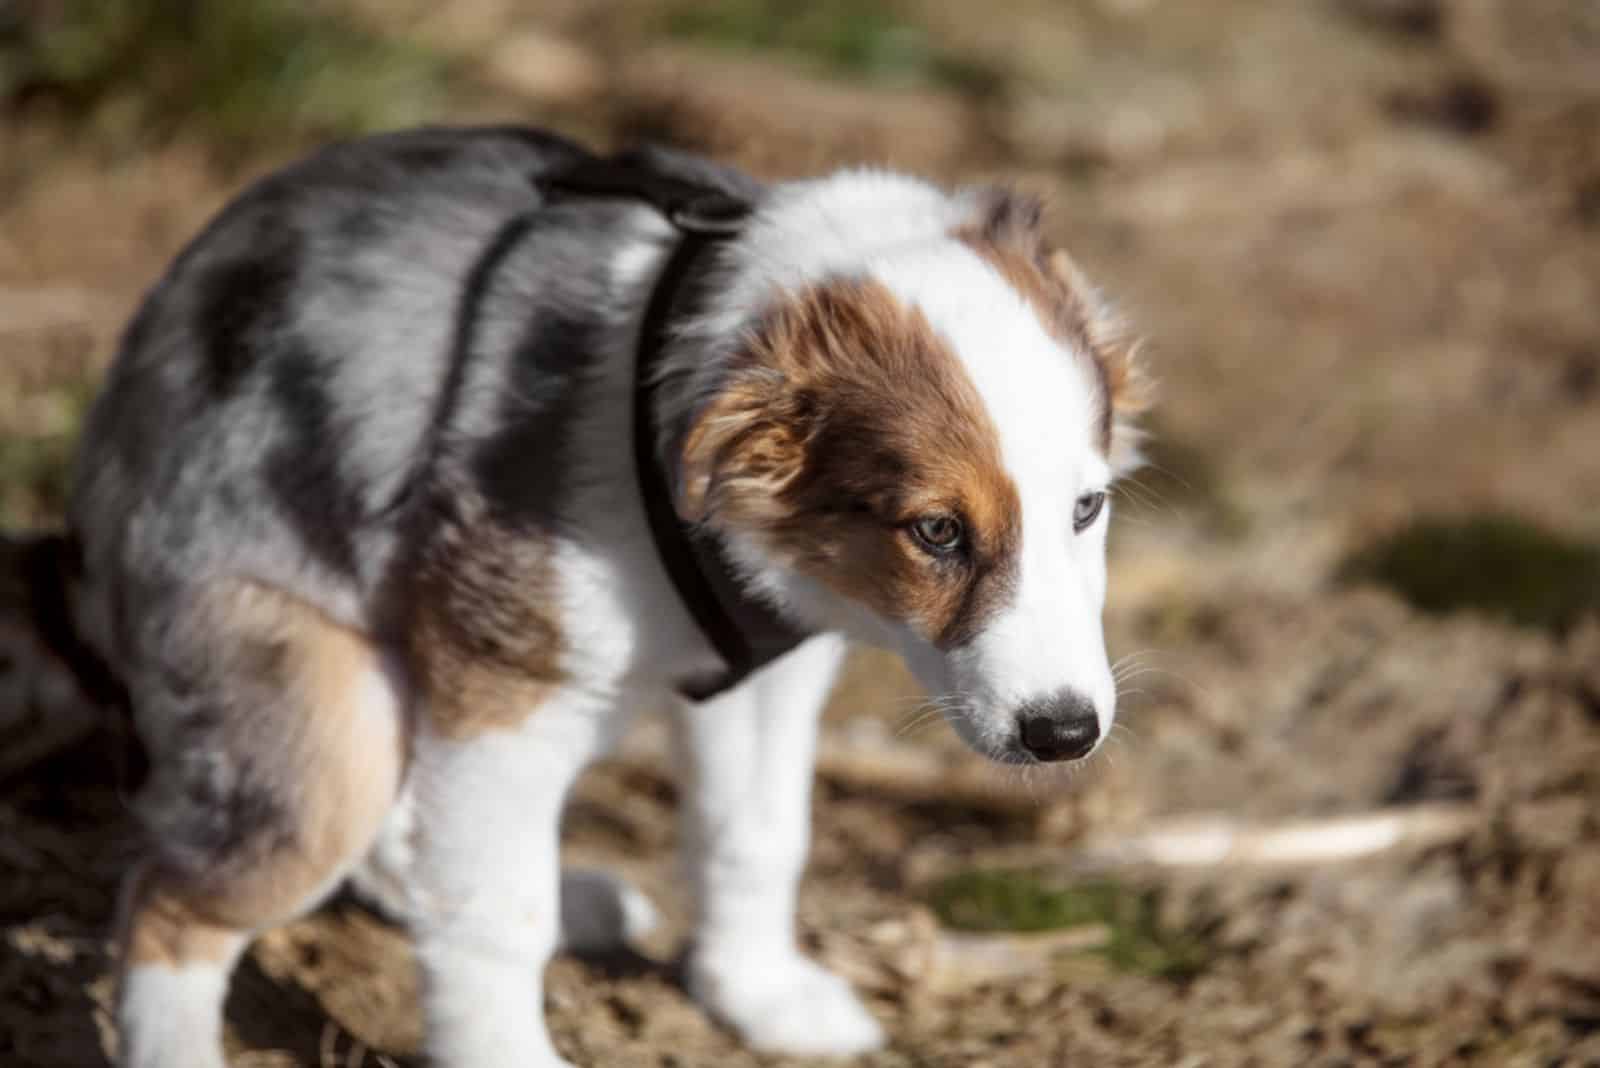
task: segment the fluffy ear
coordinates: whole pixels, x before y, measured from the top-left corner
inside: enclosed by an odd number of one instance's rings
[[[1153,401],[1154,387],[1143,366],[1140,341],[1127,324],[1107,303],[1068,254],[1058,250],[1049,256],[1049,268],[1065,286],[1079,297],[1089,341],[1102,371],[1107,397],[1107,455],[1114,474],[1120,476],[1138,468],[1142,462],[1139,446],[1144,436],[1137,424],[1138,417],[1149,409]]]
[[[706,405],[690,425],[679,454],[675,504],[682,520],[697,524],[718,516],[754,523],[775,518],[781,511],[782,492],[802,473],[815,422],[814,407],[804,394],[790,391],[782,375],[767,368],[743,372]]]
[[[1138,423],[1138,416],[1149,408],[1142,400],[1139,407],[1133,407],[1125,403],[1119,406],[1114,399],[1113,406],[1108,461],[1114,477],[1119,478],[1131,473],[1143,465],[1145,461],[1142,446],[1147,434]],[[1137,388],[1147,392],[1151,389],[1139,368],[1139,364],[1135,362],[1130,365],[1134,375],[1138,377],[1140,384]]]
[[[1001,186],[984,186],[971,190],[970,195],[976,203],[976,214],[972,223],[972,232],[975,237],[996,245],[1032,246],[1039,242],[1044,209],[1044,204],[1037,196]]]

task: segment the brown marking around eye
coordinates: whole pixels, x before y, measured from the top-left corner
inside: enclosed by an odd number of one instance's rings
[[[920,311],[899,302],[881,282],[841,278],[813,287],[775,308],[753,336],[727,388],[691,428],[685,443],[684,467],[692,508],[757,535],[783,562],[890,618],[905,620],[931,641],[947,647],[969,639],[1008,597],[1015,579],[1021,503],[1002,462],[998,434],[973,383],[952,351]],[[939,511],[959,516],[969,536],[967,549],[947,559],[933,559],[916,544],[907,527],[918,518]]]

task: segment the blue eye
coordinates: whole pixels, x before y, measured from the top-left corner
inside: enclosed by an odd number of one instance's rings
[[[956,551],[962,546],[964,538],[964,530],[960,519],[946,515],[936,515],[920,518],[913,523],[911,529],[915,538],[926,551],[936,555],[945,555]]]
[[[1103,491],[1096,491],[1079,497],[1075,504],[1073,521],[1075,533],[1080,533],[1092,525],[1102,510],[1106,495]]]

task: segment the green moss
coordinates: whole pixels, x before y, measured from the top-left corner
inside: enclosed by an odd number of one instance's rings
[[[433,112],[445,71],[442,62],[420,49],[375,36],[329,10],[291,0],[65,0],[12,31],[0,72],[11,92],[41,93],[63,101],[71,114],[131,120],[142,137],[200,125],[224,146],[244,148],[291,136],[332,136],[354,134],[418,121]]]
[[[943,922],[954,929],[981,931],[1042,931],[1102,922],[1116,889],[1108,884],[1089,884],[1070,891],[1048,887],[1035,877],[1025,873],[998,871],[972,871],[951,876],[934,887],[930,902]]]
[[[80,387],[58,389],[39,395],[30,403],[57,405],[61,410],[60,428],[47,434],[27,435],[0,435],[0,526],[26,528],[58,520],[65,507],[78,430],[93,393],[93,387],[87,384]]]
[[[68,438],[16,438],[0,437],[0,522],[7,526],[26,527],[59,515],[65,504],[72,453],[72,441]]]
[[[878,84],[937,84],[984,94],[997,88],[1001,78],[991,67],[940,48],[923,29],[899,17],[891,7],[880,2],[855,2],[851,0],[727,0],[717,3],[697,2],[677,4],[666,13],[661,28],[669,35],[732,50],[782,53],[832,73]]]
[[[1119,970],[1171,979],[1186,979],[1202,971],[1211,953],[1205,943],[1192,933],[1170,929],[1160,922],[1158,891],[1131,887],[1108,879],[1058,885],[1035,873],[1005,871],[974,871],[957,874],[938,883],[929,894],[929,902],[943,923],[957,930],[1034,932],[1101,924],[1110,934],[1105,945],[1087,951],[1101,956]]]
[[[1563,633],[1586,614],[1600,614],[1600,545],[1568,539],[1512,515],[1486,515],[1455,519],[1422,519],[1349,556],[1337,574],[1342,582],[1371,582],[1390,588],[1420,610],[1435,615],[1469,611]]]

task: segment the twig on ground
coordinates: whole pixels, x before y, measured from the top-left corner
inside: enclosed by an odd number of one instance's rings
[[[1484,820],[1483,810],[1466,803],[1435,803],[1385,809],[1347,816],[1268,824],[1251,824],[1219,815],[1189,818],[1127,834],[1094,836],[1075,854],[1074,863],[1094,869],[1145,866],[1168,868],[1305,865],[1353,860],[1401,847],[1423,848],[1464,838]]]

